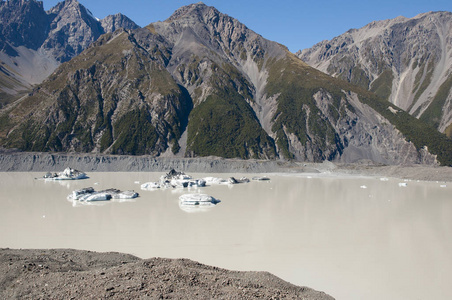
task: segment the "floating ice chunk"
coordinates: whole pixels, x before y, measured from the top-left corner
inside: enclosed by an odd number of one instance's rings
[[[138,197],[139,195],[138,193],[132,190],[121,191],[116,189],[108,189],[104,191],[110,194],[111,194],[112,198],[115,199],[133,199]]]
[[[213,197],[205,194],[184,194],[179,197],[180,203],[181,205],[185,205],[206,206],[214,206],[221,201]]]
[[[157,189],[161,187],[159,183],[155,182],[146,182],[148,183],[144,183],[141,185],[141,189],[144,190],[153,190]]]
[[[85,173],[75,169],[70,168],[66,168],[63,172],[55,173],[50,173],[45,174],[43,178],[46,180],[70,180],[85,179],[89,177]]]
[[[73,191],[68,197],[69,200],[75,200],[88,202],[95,201],[107,201],[111,199],[131,199],[135,198],[139,196],[139,194],[133,191],[121,191],[117,189],[113,189],[113,188],[101,191],[96,191],[91,187]]]
[[[213,177],[206,177],[202,179],[208,184],[227,184],[227,181],[225,179]]]
[[[270,178],[263,176],[255,176],[257,177],[252,177],[252,180],[257,181],[269,181],[270,179]]]

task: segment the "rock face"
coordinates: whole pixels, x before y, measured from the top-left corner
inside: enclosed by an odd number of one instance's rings
[[[101,20],[100,21],[104,32],[113,32],[121,28],[128,29],[136,29],[140,27],[134,22],[126,16],[120,13],[118,13],[114,15],[110,15]]]
[[[7,49],[10,47],[24,46],[31,49],[36,50],[42,45],[46,37],[45,31],[48,29],[49,24],[49,20],[45,11],[44,11],[42,2],[32,1],[13,0],[9,1],[0,1],[0,46],[3,51],[10,51],[11,55],[14,55],[13,49]]]
[[[50,22],[41,2],[31,1],[12,0],[10,1],[0,1],[0,108],[5,104],[29,90],[32,84],[40,83],[49,73],[45,71],[46,75],[41,76],[40,72],[49,68],[54,70],[57,64],[44,55],[38,55],[39,49],[46,37],[46,32],[49,28]],[[41,70],[35,71],[33,65],[38,65],[42,66]]]
[[[64,62],[69,60],[83,51],[93,42],[97,40],[101,35],[108,32],[112,32],[119,28],[130,29],[135,29],[139,27],[136,24],[124,15],[120,14],[109,16],[102,20],[96,19],[89,10],[82,5],[76,0],[67,0],[61,2],[47,12],[48,15],[51,20],[50,31],[42,47],[60,62]]]
[[[58,151],[179,157],[219,156],[227,158],[288,159],[317,162],[327,160],[349,162],[367,159],[386,164],[417,163],[435,164],[438,160],[444,164],[452,164],[452,142],[435,130],[425,127],[423,123],[372,94],[329,76],[307,65],[281,45],[265,39],[234,19],[201,2],[183,7],[175,12],[168,20],[151,24],[144,28],[132,30],[119,30],[102,36],[86,50],[61,66],[29,95],[9,106],[0,113],[0,145],[7,148],[16,148],[26,151]]]
[[[47,12],[44,10],[42,2],[34,0],[13,0],[0,2],[0,107],[30,90],[33,85],[40,83],[52,73],[61,63],[69,60],[79,54],[102,34],[118,28],[134,29],[139,27],[125,16],[121,15],[110,16],[100,21],[93,17],[91,13],[76,0],[67,0],[58,4]]]
[[[42,46],[45,52],[49,53],[60,62],[64,62],[79,54],[100,36],[104,33],[100,22],[95,19],[89,11],[76,0],[67,0],[59,3],[47,12],[50,20],[50,30],[46,39]]]
[[[452,97],[452,76],[451,72],[452,66],[452,12],[431,12],[422,14],[410,19],[402,17],[386,21],[373,22],[359,29],[353,29],[329,41],[324,41],[308,49],[297,52],[298,56],[310,65],[322,71],[361,86],[374,92],[416,117],[429,123],[440,131],[452,136],[452,109],[451,105]]]
[[[172,169],[185,172],[206,173],[256,173],[279,172],[297,172],[308,171],[313,173],[318,172],[316,169],[293,162],[270,160],[249,160],[225,159],[217,157],[199,158],[176,158],[145,156],[111,155],[89,154],[73,154],[61,153],[57,154],[47,153],[26,153],[22,152],[4,153],[0,152],[0,172],[53,172],[65,169],[69,167],[87,172],[115,172],[119,171],[126,172],[167,172]]]

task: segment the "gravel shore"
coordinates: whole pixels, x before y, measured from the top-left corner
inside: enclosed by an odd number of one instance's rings
[[[320,300],[335,299],[326,294],[304,287],[299,287],[286,282],[266,272],[237,272],[208,266],[186,259],[174,259],[154,258],[145,260],[129,255],[117,253],[99,253],[88,251],[66,249],[52,250],[26,250],[0,249],[0,299],[7,299],[195,299],[293,299]]]
[[[369,176],[381,176],[415,180],[452,182],[452,168],[427,165],[377,165],[367,161],[351,164],[336,164],[331,162],[317,163],[311,163],[277,160],[251,160],[227,159],[215,157],[197,158],[159,158],[148,156],[123,156],[87,154],[67,154],[8,152],[2,151],[0,155],[0,172],[57,172],[69,167],[86,172],[167,172],[171,169],[185,172],[200,173],[320,173],[325,172],[337,174],[349,174]]]

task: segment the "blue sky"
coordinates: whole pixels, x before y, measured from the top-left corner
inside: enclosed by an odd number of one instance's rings
[[[432,11],[452,11],[452,0],[351,0],[336,1],[332,0],[317,1],[307,0],[281,0],[277,1],[261,0],[204,0],[203,2],[207,5],[216,7],[219,11],[237,19],[251,29],[266,38],[285,45],[293,52],[310,47],[323,40],[332,38],[343,33],[352,28],[359,28],[373,21],[394,18],[398,16],[404,16],[410,18],[420,13]],[[152,22],[165,20],[179,7],[193,3],[198,1],[174,0],[80,0],[78,1],[89,9],[95,16],[101,19],[108,15],[120,12],[124,14],[141,26],[145,26]],[[43,0],[45,9],[47,10],[61,1],[55,0]]]

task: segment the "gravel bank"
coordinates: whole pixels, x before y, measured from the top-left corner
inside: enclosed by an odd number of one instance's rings
[[[100,253],[68,249],[52,250],[24,250],[0,249],[0,299],[169,299],[309,299],[328,300],[333,298],[322,292],[315,291],[309,288],[292,285],[266,272],[237,272],[208,266],[186,259],[171,259],[155,258],[143,260],[133,256],[119,253]]]
[[[34,171],[38,172],[61,171],[67,167],[71,167],[86,172],[114,172],[118,171],[125,172],[166,172],[172,168],[178,170],[186,172],[213,172],[220,173],[224,172],[257,173],[283,171],[299,166],[293,163],[282,161],[256,160],[239,160],[218,158],[214,157],[200,158],[157,158],[149,156],[122,156],[106,155],[84,154],[73,154],[29,153],[23,153],[14,152],[10,153],[0,153],[0,172],[9,172],[13,171],[20,172]]]
[[[317,163],[311,163],[284,161],[226,159],[213,157],[201,158],[157,158],[149,156],[122,156],[87,154],[66,154],[6,152],[0,152],[0,172],[54,172],[61,171],[68,167],[88,172],[167,172],[171,169],[185,172],[202,173],[296,173],[319,173],[326,172],[339,175],[346,174],[373,176],[383,176],[414,180],[452,182],[452,168],[427,165],[394,165],[390,166],[373,164],[367,161],[353,164],[335,164],[331,162]]]

